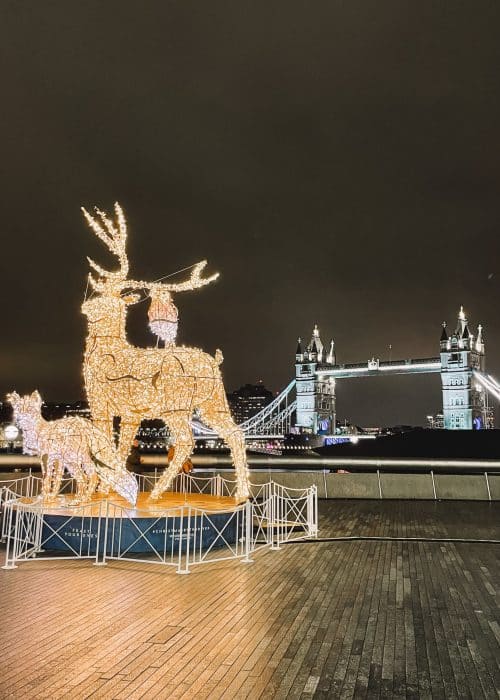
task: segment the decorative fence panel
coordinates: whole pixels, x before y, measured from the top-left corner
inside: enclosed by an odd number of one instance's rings
[[[93,559],[99,566],[115,560],[162,564],[176,568],[177,573],[188,573],[193,566],[236,559],[249,563],[253,553],[264,548],[278,549],[284,543],[317,536],[317,491],[315,486],[305,489],[287,489],[271,481],[262,485],[252,485],[254,497],[243,504],[226,506],[219,501],[217,509],[201,508],[188,503],[170,508],[161,507],[134,508],[113,502],[112,497],[94,500],[87,504],[74,505],[62,495],[55,503],[41,499],[41,479],[31,475],[3,486],[0,501],[2,505],[2,534],[6,542],[6,558],[4,568],[15,568],[18,562],[27,562],[36,559]],[[203,494],[222,499],[234,493],[235,482],[221,477],[201,478],[180,474],[172,488],[187,494]],[[150,490],[155,485],[155,476],[138,478],[141,490]],[[72,487],[70,479],[64,485],[64,493]]]

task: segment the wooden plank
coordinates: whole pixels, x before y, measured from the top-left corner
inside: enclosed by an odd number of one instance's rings
[[[198,568],[189,576],[176,576],[173,569],[116,561],[101,569],[86,561],[38,561],[21,564],[17,570],[0,571],[1,642],[0,683],[2,698],[88,698],[120,700],[176,698],[345,698],[494,698],[500,690],[500,549],[497,545],[380,541],[345,541],[286,545],[279,552],[261,551],[251,566],[230,562]],[[440,537],[485,536],[500,539],[500,504],[375,501],[320,502],[321,535]]]

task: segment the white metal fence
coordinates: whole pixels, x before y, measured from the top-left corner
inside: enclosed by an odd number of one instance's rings
[[[168,508],[133,509],[113,502],[112,498],[55,510],[41,499],[41,478],[31,475],[2,484],[0,499],[2,526],[2,537],[6,544],[5,569],[13,569],[20,562],[28,562],[37,559],[92,559],[96,565],[104,565],[109,561],[121,560],[157,564],[173,567],[179,575],[189,573],[192,567],[215,562],[237,559],[245,563],[251,562],[253,553],[263,548],[278,549],[282,543],[318,536],[317,490],[315,486],[305,489],[289,489],[273,482],[252,486],[253,498],[237,506],[213,510],[192,506],[187,500],[184,505]],[[181,473],[171,487],[172,491],[221,497],[234,495],[236,482],[219,476],[201,478]],[[138,475],[140,491],[152,490],[157,477]],[[72,484],[70,479],[62,486],[69,494]]]
[[[0,535],[1,541],[5,541],[10,527],[6,507],[8,501],[25,498],[28,499],[36,499],[42,494],[42,477],[31,473],[27,475],[10,480],[0,481]],[[73,493],[76,485],[74,479],[70,478],[61,480],[60,495]]]

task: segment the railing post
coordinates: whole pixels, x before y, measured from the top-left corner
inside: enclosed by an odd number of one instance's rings
[[[315,516],[314,514],[315,520],[315,535],[314,535],[317,539],[319,528],[319,520],[318,501],[318,497],[317,488],[314,493],[314,510]]]
[[[485,470],[484,474],[486,482],[487,489],[488,495],[488,499],[491,503],[492,498],[491,497],[490,485],[489,484],[488,475],[486,471]]]
[[[434,473],[432,469],[430,473],[431,475],[432,483],[434,500],[437,500],[436,489],[435,484]]]
[[[186,546],[185,569],[185,573],[189,573],[189,561],[190,553],[191,531],[191,515],[192,511],[189,505],[188,512],[188,522],[186,542]],[[195,532],[196,530],[196,521],[195,523]]]
[[[40,503],[37,509],[35,509],[36,525],[35,536],[36,544],[36,552],[41,553],[45,552],[41,548],[43,532],[43,503]]]
[[[279,495],[275,492],[272,497],[271,501],[272,505],[272,541],[271,550],[280,550],[280,533],[279,526],[280,528],[279,511]]]
[[[382,499],[383,497],[381,483],[380,475],[380,471],[378,468],[377,470],[378,483],[379,493],[379,498]]]
[[[102,517],[102,502],[99,504],[97,540],[96,545],[96,557],[94,563],[95,566],[104,566],[107,564],[106,559],[107,550],[108,532],[109,510],[109,501],[106,499],[106,509],[104,519],[104,537],[101,543],[101,537],[102,527],[101,523]],[[102,560],[99,562],[99,555],[101,547],[102,543]]]
[[[218,473],[216,476],[215,487],[216,485],[216,495],[217,497],[221,497],[223,492],[223,483],[221,475]]]
[[[14,532],[13,560],[13,563],[19,559],[20,559],[20,536],[23,530],[25,516],[24,508],[18,504],[16,504],[16,512]]]
[[[247,500],[245,504],[244,512],[245,522],[245,557],[241,561],[244,563],[252,563],[252,560],[250,556],[254,549],[253,538],[253,505],[251,501]]]
[[[307,515],[308,537],[317,537],[318,533],[318,521],[317,498],[317,488],[314,484],[308,491],[307,498]]]
[[[274,489],[273,487],[272,492],[270,499],[270,519],[269,524],[271,535],[271,549],[275,549],[275,545],[274,541],[275,537],[275,498]]]
[[[6,552],[5,563],[2,567],[2,569],[10,569],[17,568],[14,562],[16,560],[11,560],[12,542],[12,530],[13,506],[12,501],[6,505],[6,509],[8,509],[8,515],[7,522],[8,520],[7,533],[7,539]]]
[[[179,513],[179,531],[178,554],[178,564],[176,572],[178,574],[184,573],[182,571],[182,535],[183,521],[184,509],[185,508],[181,507]],[[173,529],[173,535],[175,539],[175,526]]]
[[[180,521],[179,534],[179,552],[178,567],[176,571],[177,574],[185,575],[190,573],[189,568],[189,549],[190,531],[191,507],[188,507],[188,524],[186,544],[185,565],[182,569],[182,543],[184,527],[185,516],[184,515],[184,508],[182,506],[179,521]]]
[[[272,545],[272,514],[271,497],[268,489],[268,494],[267,498],[263,503],[263,519],[264,517],[264,507],[265,509],[265,516],[267,523],[266,533],[266,537],[267,545]]]
[[[285,487],[281,485],[281,492],[279,498],[279,510],[281,527],[280,528],[280,542],[286,541],[288,537],[287,523],[290,516],[288,508],[288,493],[286,498],[284,494]]]
[[[268,524],[269,542],[272,549],[274,545],[274,493],[270,493],[268,504]]]
[[[0,542],[4,543],[5,539],[5,532],[6,510],[6,498],[7,488],[3,485],[0,489],[0,506],[1,528],[1,533]]]
[[[16,507],[15,510],[12,503],[12,510],[15,514],[14,534],[13,539],[11,550],[11,564],[5,568],[17,568],[17,565],[15,563],[19,558],[19,549],[20,551],[19,541],[20,537],[19,536],[20,529],[22,530],[21,524],[23,512],[23,507],[16,503]]]

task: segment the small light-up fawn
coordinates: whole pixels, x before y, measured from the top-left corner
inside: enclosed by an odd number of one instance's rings
[[[137,482],[134,476],[122,468],[114,447],[105,434],[90,421],[80,417],[68,417],[52,421],[45,420],[41,415],[42,399],[37,390],[31,394],[21,397],[17,392],[13,392],[6,397],[14,408],[14,420],[23,432],[24,453],[40,456],[43,476],[42,493],[44,499],[54,499],[59,492],[64,468],[76,480],[77,489],[73,503],[89,501],[100,479],[105,487],[111,487],[131,503],[135,505],[137,494]]]

